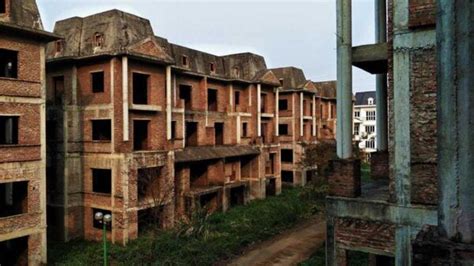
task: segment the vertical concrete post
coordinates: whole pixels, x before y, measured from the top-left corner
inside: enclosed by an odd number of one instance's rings
[[[377,151],[387,151],[388,145],[388,138],[387,115],[387,74],[376,74],[376,135]],[[386,0],[375,0],[375,11],[376,43],[386,43]]]
[[[337,154],[339,158],[344,159],[352,158],[352,35],[351,0],[336,0],[337,12],[337,94],[337,150]]]
[[[474,129],[474,90],[474,79],[472,75],[474,68],[474,61],[472,48],[474,42],[472,13],[474,13],[474,7],[471,0],[439,0],[437,18],[438,100],[438,165],[440,198],[439,209],[439,224],[441,233],[448,238],[458,238],[461,242],[474,243],[474,155],[474,137],[472,133]]]
[[[129,85],[128,78],[128,57],[124,56],[123,58],[122,56],[122,98],[123,102],[122,106],[123,110],[123,141],[129,141],[129,120],[128,99],[128,89]]]
[[[261,84],[257,84],[257,136],[260,137],[261,135]]]
[[[275,135],[278,136],[279,136],[279,89],[275,89],[276,98],[275,101]]]
[[[166,124],[167,140],[171,140],[172,134],[171,130],[172,120],[172,102],[171,81],[171,66],[167,66],[166,69]]]
[[[335,218],[331,216],[327,215],[326,228],[326,266],[336,266],[337,264],[336,257],[336,253],[335,232]]]
[[[317,96],[313,95],[312,100],[312,108],[311,113],[312,111],[312,136],[315,137],[316,135],[316,97]]]
[[[304,124],[304,119],[303,121],[304,113],[304,94],[302,91],[300,94],[300,122],[299,120],[300,126],[300,136],[303,137],[304,129],[303,130]]]

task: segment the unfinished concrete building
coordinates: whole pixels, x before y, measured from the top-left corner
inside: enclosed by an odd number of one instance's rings
[[[148,20],[116,10],[112,10],[82,18],[76,17],[57,22],[54,32],[65,38],[47,46],[47,62],[48,106],[47,110],[48,140],[48,222],[50,236],[66,241],[75,238],[98,240],[101,234],[100,225],[95,223],[93,218],[94,212],[112,213],[113,221],[108,230],[108,238],[117,243],[124,243],[136,237],[149,222],[156,223],[158,218],[163,227],[173,226],[174,221],[202,206],[210,210],[225,210],[235,205],[244,204],[250,200],[281,193],[280,144],[278,138],[277,88],[281,85],[272,70],[267,69],[264,58],[251,53],[217,56],[170,43],[166,39],[155,36]]]
[[[29,264],[38,265],[46,262],[46,181],[45,166],[46,162],[45,125],[45,50],[47,42],[57,39],[54,35],[43,31],[40,15],[34,0],[13,1],[13,0],[0,1],[0,265],[24,265]]]
[[[331,88],[331,82],[314,83],[306,78],[302,70],[294,67],[271,69],[279,80],[280,86],[277,92],[278,103],[278,130],[279,140],[281,147],[281,178],[283,183],[303,186],[313,178],[314,169],[306,169],[300,163],[304,154],[304,149],[305,145],[314,144],[318,141],[318,133],[328,139],[335,136],[332,130],[335,125],[330,116],[335,114],[335,98],[330,96],[334,95],[335,86]],[[325,123],[321,122],[324,116]]]
[[[371,265],[472,265],[474,261],[474,192],[474,161],[472,155],[474,146],[472,114],[474,105],[473,74],[473,1],[454,0],[427,1],[409,0],[376,0],[377,44],[352,47],[351,36],[351,1],[337,0],[338,44],[338,119],[337,152],[339,159],[333,162],[334,171],[329,179],[330,195],[327,200],[327,265],[348,265],[351,261],[351,251],[368,252]],[[377,148],[380,156],[373,156],[372,164],[378,167],[371,172],[378,178],[368,184],[360,184],[360,162],[352,157],[352,84],[351,69],[353,65],[377,75]]]

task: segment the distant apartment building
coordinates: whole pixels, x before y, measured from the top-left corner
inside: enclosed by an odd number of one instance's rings
[[[366,154],[371,153],[377,151],[376,134],[376,91],[368,91],[366,92],[357,92],[355,95],[354,109],[353,114],[353,135],[354,141],[358,142],[358,146],[360,150]]]
[[[57,39],[55,36],[43,30],[40,15],[34,0],[15,1],[11,0],[0,1],[0,265],[38,265],[46,263],[46,178],[45,167],[46,163],[45,124],[45,48],[47,42]]]

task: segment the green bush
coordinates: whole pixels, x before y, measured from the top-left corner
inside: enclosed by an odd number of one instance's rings
[[[304,189],[294,188],[286,190],[280,195],[261,200],[255,200],[244,206],[235,207],[224,213],[215,213],[211,215],[203,215],[199,213],[185,224],[178,225],[175,230],[141,236],[137,239],[132,241],[125,247],[114,245],[110,246],[109,260],[114,265],[211,265],[216,262],[236,256],[246,246],[269,238],[294,225],[298,222],[310,216],[315,212],[316,206],[322,206],[317,197],[310,197]],[[50,243],[48,260],[51,264],[84,265],[96,265],[102,263],[102,244],[83,241],[75,241],[66,244],[60,243]]]

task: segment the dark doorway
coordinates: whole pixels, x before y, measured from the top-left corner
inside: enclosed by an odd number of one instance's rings
[[[217,90],[213,89],[208,89],[207,99],[208,105],[208,111],[216,111],[218,110],[217,105],[217,94],[218,94]]]
[[[139,235],[145,233],[150,230],[155,230],[161,228],[163,209],[162,205],[158,207],[148,208],[147,209],[139,210],[138,213],[138,229]]]
[[[223,145],[224,143],[224,123],[215,123],[215,145]]]
[[[293,176],[293,171],[281,171],[282,181],[283,182],[287,183],[291,183],[292,185],[294,177]]]
[[[190,179],[191,187],[207,186],[208,185],[207,178],[207,165],[205,164],[200,163],[195,163],[190,166]]]
[[[197,146],[198,142],[198,123],[196,122],[186,122],[186,127],[185,131],[186,135],[186,142],[185,144],[187,147],[192,146]]]
[[[136,104],[148,104],[148,95],[149,79],[149,75],[142,74],[138,73],[133,73],[133,103]]]
[[[230,189],[230,207],[233,207],[239,205],[243,205],[245,202],[245,187],[243,186],[238,186],[240,187],[235,187]]]
[[[267,143],[268,140],[269,142],[268,136],[267,138],[268,123],[264,122],[262,122],[261,125],[261,133],[262,141],[263,143]]]
[[[9,240],[0,242],[0,265],[28,265],[28,236],[22,237]]]
[[[187,109],[191,109],[192,107],[192,87],[187,85],[180,85],[179,88],[179,98],[182,100],[184,100],[185,108]]]
[[[134,146],[134,150],[147,150],[148,148],[148,127],[149,121],[145,120],[135,120],[133,124],[134,141],[133,146]]]
[[[199,201],[200,207],[206,209],[210,212],[212,212],[216,211],[219,207],[218,197],[218,193],[216,192],[212,193],[211,193],[200,196]]]
[[[274,178],[270,178],[272,179],[267,179],[266,184],[266,196],[275,196],[276,194],[276,179]]]
[[[57,76],[59,77],[54,77],[53,80],[54,91],[53,100],[54,104],[62,104],[62,101],[64,93],[64,76]]]

